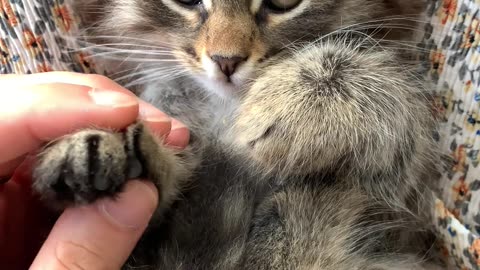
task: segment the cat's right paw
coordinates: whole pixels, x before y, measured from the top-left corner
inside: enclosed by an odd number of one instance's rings
[[[97,130],[85,130],[65,137],[52,144],[40,155],[33,174],[33,188],[45,199],[57,207],[63,207],[69,204],[82,204],[91,202],[101,197],[112,196],[120,192],[127,178],[128,168],[127,162],[128,158],[125,150],[124,141],[121,134]]]

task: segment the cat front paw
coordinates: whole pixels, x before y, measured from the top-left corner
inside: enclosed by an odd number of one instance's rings
[[[310,47],[308,50],[302,50],[283,60],[266,68],[245,93],[236,120],[233,134],[240,149],[246,149],[251,158],[268,170],[278,171],[282,174],[312,174],[329,170],[346,171],[355,168],[360,171],[374,174],[398,166],[398,155],[411,155],[419,141],[429,142],[425,136],[432,125],[427,104],[420,86],[405,70],[391,67],[397,60],[395,54],[374,50],[362,51],[359,46],[347,46],[341,43],[323,42]]]
[[[99,130],[84,130],[65,137],[51,144],[40,154],[33,173],[33,189],[56,208],[62,208],[71,204],[83,204],[92,202],[103,197],[111,197],[122,191],[123,186],[127,179],[141,176],[145,172],[139,160],[143,158],[142,151],[138,149],[140,144],[137,140],[141,137],[139,133],[144,131],[142,124],[136,124],[129,127],[125,133],[117,133]]]

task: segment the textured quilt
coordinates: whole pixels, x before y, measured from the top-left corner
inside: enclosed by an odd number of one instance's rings
[[[440,121],[438,141],[444,154],[454,162],[447,162],[442,173],[441,184],[441,195],[436,202],[434,223],[441,242],[441,248],[446,259],[450,260],[461,269],[480,269],[480,107],[480,0],[429,0],[429,5],[422,23],[425,33],[417,45],[420,57],[424,64],[422,68],[424,74],[432,84],[437,94],[436,103]],[[78,33],[76,18],[69,8],[69,0],[0,0],[0,74],[11,73],[25,74],[58,70],[63,70],[89,73],[97,71],[91,58],[80,50],[78,45],[73,37]]]

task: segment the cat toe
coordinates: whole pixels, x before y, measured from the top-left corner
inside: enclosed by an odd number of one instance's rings
[[[121,135],[102,131],[85,130],[64,138],[46,148],[40,156],[33,175],[34,180],[33,187],[41,195],[48,200],[58,202],[62,205],[88,203],[102,197],[112,196],[120,191],[127,178],[127,157]]]

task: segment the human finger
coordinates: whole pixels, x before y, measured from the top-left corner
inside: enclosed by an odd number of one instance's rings
[[[39,252],[30,269],[34,270],[41,269],[89,269],[93,270],[100,269],[120,269],[127,259],[146,227],[158,203],[158,195],[154,184],[136,180],[127,182],[124,193],[120,194],[117,200],[107,199],[98,201],[91,205],[67,209],[56,222],[49,236]]]

